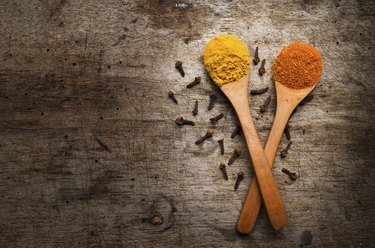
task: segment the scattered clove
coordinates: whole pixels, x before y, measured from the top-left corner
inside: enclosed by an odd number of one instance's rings
[[[234,190],[238,190],[237,189],[240,183],[244,178],[244,174],[241,170],[237,175],[237,178],[234,186]]]
[[[215,92],[211,92],[210,95],[210,101],[208,106],[208,110],[211,110],[213,107],[217,98],[216,94]]]
[[[290,148],[292,144],[292,141],[290,141],[287,146],[287,147],[282,150],[280,154],[281,156],[281,158],[285,158],[287,156],[288,152],[288,151]]]
[[[205,135],[196,141],[195,144],[197,145],[201,143],[207,139],[211,137],[212,137],[213,133],[213,129],[208,129]]]
[[[196,99],[194,108],[192,112],[192,113],[194,116],[198,114],[198,99],[197,101]]]
[[[251,95],[255,95],[262,94],[268,91],[269,89],[269,87],[266,87],[264,88],[251,90],[250,93]]]
[[[282,167],[282,172],[286,173],[290,178],[290,179],[294,180],[293,181],[297,179],[297,174],[288,170],[289,169],[283,168]]]
[[[302,134],[305,135],[306,131],[306,129],[303,129]]]
[[[225,180],[228,180],[228,177],[226,169],[226,165],[222,162],[221,164],[220,162],[220,169],[222,172],[223,176]]]
[[[224,155],[224,139],[220,139],[222,140],[218,140],[219,145],[220,147],[221,155]]]
[[[239,124],[232,133],[231,136],[232,140],[238,133],[239,135],[241,131],[241,127]]]
[[[290,127],[289,123],[288,123],[285,128],[284,131],[285,134],[288,141],[290,141],[291,138],[290,133]]]
[[[175,66],[180,73],[183,78],[185,75],[185,73],[182,66],[182,62],[178,60],[177,60],[175,64]]]
[[[201,76],[197,76],[199,77],[195,77],[194,81],[187,85],[187,88],[191,88],[196,85],[200,83],[201,81]]]
[[[271,96],[268,96],[266,100],[264,101],[263,105],[260,106],[260,110],[262,114],[263,113],[266,112],[269,106],[271,100]]]
[[[195,123],[192,121],[183,119],[183,117],[179,116],[181,117],[177,117],[175,121],[176,124],[180,126],[183,125],[188,125],[195,126]]]
[[[234,161],[240,156],[241,150],[240,148],[235,148],[233,154],[231,158],[229,159],[228,164],[229,165],[233,164]]]
[[[259,75],[261,76],[266,72],[265,69],[265,62],[266,62],[264,58],[261,63],[261,66],[258,71]]]
[[[219,120],[223,117],[223,113],[220,114],[215,117],[211,118],[210,119],[211,122],[214,126],[216,124],[218,120]]]
[[[302,106],[307,103],[311,101],[312,99],[313,101],[314,95],[310,94],[306,96],[298,105],[298,106]]]
[[[172,99],[174,103],[178,104],[178,102],[176,98],[175,97],[174,93],[171,91],[169,91],[168,94],[169,98],[171,98]]]
[[[254,65],[257,65],[260,61],[259,55],[258,52],[258,47],[256,47],[253,61]]]

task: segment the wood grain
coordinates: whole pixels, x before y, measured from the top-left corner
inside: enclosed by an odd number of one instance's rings
[[[281,4],[268,1],[190,1],[183,5],[176,1],[137,1],[5,0],[0,3],[0,83],[0,247],[298,247],[303,231],[310,231],[313,237],[311,247],[374,247],[375,183],[375,89],[373,84],[375,7],[373,1],[285,1]],[[266,73],[261,78],[257,74],[258,66],[251,66],[250,88],[270,87],[270,91],[262,95],[252,96],[249,103],[260,138],[264,142],[270,129],[275,108],[275,97],[270,68],[280,49],[292,41],[310,42],[322,53],[324,66],[323,77],[314,92],[315,98],[296,112],[290,121],[292,145],[287,158],[276,157],[273,173],[289,216],[289,226],[280,232],[273,231],[263,209],[252,235],[243,236],[236,233],[235,226],[252,174],[249,156],[243,153],[232,166],[227,166],[229,181],[224,181],[218,164],[228,161],[234,147],[247,148],[243,136],[229,137],[238,122],[229,102],[209,80],[202,64],[203,47],[208,40],[221,33],[233,33],[246,42],[251,53],[258,45],[260,58],[266,58]],[[209,118],[224,112],[224,118],[215,126],[214,137],[198,146],[193,142],[211,127]],[[174,121],[179,115],[196,121],[195,127],[177,127]],[[296,172],[300,178],[292,183],[280,170],[284,167]],[[218,92],[218,99],[212,111],[207,111],[210,91]],[[245,178],[236,192],[232,189],[239,170],[245,171]],[[175,60],[182,60],[187,75],[183,79],[174,67]],[[258,108],[270,93],[272,98],[269,110],[261,114]],[[191,90],[185,87],[199,74],[203,81]],[[217,140],[225,138],[225,155],[221,155]],[[177,106],[168,97],[168,90],[174,91],[179,102]],[[195,117],[191,115],[195,100],[199,100],[199,114]],[[164,220],[158,226],[150,223],[155,215]],[[286,147],[285,138],[279,147]]]

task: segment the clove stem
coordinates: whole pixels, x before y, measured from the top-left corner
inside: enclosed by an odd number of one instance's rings
[[[228,180],[228,177],[226,169],[226,165],[223,163],[220,164],[220,169],[222,172],[223,176],[225,180]]]
[[[258,50],[258,47],[256,47],[253,61],[254,65],[257,65],[260,61]]]
[[[201,143],[207,139],[211,137],[212,137],[213,133],[213,129],[208,129],[205,135],[196,141],[195,144],[197,145]]]
[[[244,174],[241,170],[237,175],[237,177],[234,188],[236,191],[240,183],[243,179],[244,178]]]
[[[287,156],[288,152],[288,151],[290,148],[292,144],[292,141],[290,141],[287,146],[287,147],[282,150],[280,154],[281,156],[281,158],[285,158]]]
[[[212,92],[209,96],[210,96],[210,101],[208,106],[208,110],[211,110],[213,107],[217,98],[216,93]]]
[[[224,155],[224,139],[220,139],[222,140],[218,140],[219,145],[220,147],[221,155]]]
[[[240,156],[241,150],[240,148],[235,148],[233,153],[231,157],[228,162],[228,165],[234,164],[232,163]]]
[[[215,117],[211,118],[210,119],[211,122],[214,126],[216,124],[218,120],[219,120],[223,117],[223,113],[220,114]]]
[[[194,81],[187,85],[187,88],[191,88],[196,85],[200,83],[201,81],[201,76],[197,76],[199,77],[195,77]]]
[[[175,97],[174,93],[171,91],[169,91],[168,94],[169,98],[171,98],[174,103],[178,104],[178,102],[176,98]]]
[[[175,64],[175,66],[180,73],[182,77],[185,77],[185,73],[182,66],[182,62],[178,60],[177,60]]]
[[[262,76],[265,72],[265,62],[266,62],[264,58],[261,63],[261,66],[258,71],[259,75]]]
[[[268,96],[266,100],[264,101],[263,105],[260,106],[260,110],[262,114],[263,113],[266,112],[269,106],[271,100],[271,96]]]

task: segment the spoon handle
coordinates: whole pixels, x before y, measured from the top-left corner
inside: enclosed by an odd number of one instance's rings
[[[258,214],[261,206],[262,200],[260,189],[258,183],[257,177],[254,177],[252,181],[245,201],[237,223],[237,230],[241,233],[250,233],[255,225]],[[288,121],[290,115],[293,109],[291,108],[285,108],[287,105],[283,108],[278,108],[275,117],[272,128],[268,137],[264,151],[270,167],[271,169],[273,164],[279,143],[283,134],[286,125]],[[288,224],[286,218],[284,221],[280,226]]]
[[[260,190],[271,224],[274,229],[278,230],[284,227],[287,223],[287,215],[280,195],[277,188],[277,185],[274,179],[268,162],[254,124],[251,115],[249,108],[238,108],[235,106],[236,111],[240,121],[245,138],[251,157],[251,158],[258,182],[259,186]],[[243,209],[247,210],[249,208],[245,204]],[[245,201],[245,203],[250,204],[252,203]],[[262,199],[259,195],[259,200]]]

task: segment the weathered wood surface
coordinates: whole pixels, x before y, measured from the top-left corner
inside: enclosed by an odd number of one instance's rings
[[[375,128],[374,45],[375,5],[373,1],[250,1],[141,1],[3,0],[0,4],[0,49],[1,55],[0,82],[0,247],[298,247],[303,231],[310,231],[313,236],[311,247],[374,247],[375,183]],[[246,152],[228,169],[229,181],[223,180],[218,163],[228,160],[235,146],[247,150],[242,135],[231,139],[230,135],[237,124],[237,119],[229,103],[220,92],[214,110],[207,111],[210,90],[218,91],[209,81],[202,65],[203,45],[213,36],[226,32],[237,35],[246,42],[251,52],[258,46],[261,58],[266,58],[267,73],[262,77],[257,76],[257,67],[253,65],[250,88],[270,86],[271,90],[265,94],[251,97],[250,102],[259,134],[264,143],[271,125],[275,106],[274,89],[270,67],[278,52],[285,45],[295,40],[314,44],[324,57],[324,72],[313,101],[299,109],[290,122],[293,145],[287,158],[277,157],[273,171],[289,216],[289,226],[280,232],[273,232],[263,209],[253,234],[244,237],[235,232],[235,223],[253,173]],[[225,117],[215,126],[214,138],[196,147],[194,141],[210,127],[209,118],[223,112]],[[195,127],[176,127],[174,119],[181,115],[197,122]],[[259,106],[270,93],[273,99],[269,111],[260,115]],[[284,167],[297,172],[300,178],[292,183],[280,170]],[[246,177],[237,191],[233,190],[236,172],[245,171]],[[176,58],[184,62],[186,76],[182,79],[174,67]],[[203,82],[190,90],[185,85],[201,74]],[[225,155],[221,157],[217,140],[225,137]],[[195,118],[191,114],[195,99],[199,100],[199,113]],[[176,106],[166,95],[173,89],[179,102]],[[163,217],[162,225],[150,224],[154,215]],[[288,143],[284,137],[281,148]]]

